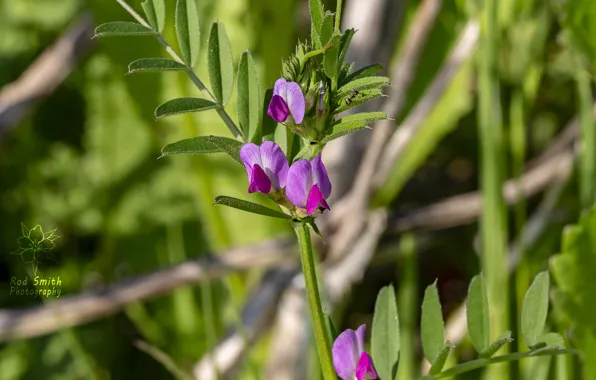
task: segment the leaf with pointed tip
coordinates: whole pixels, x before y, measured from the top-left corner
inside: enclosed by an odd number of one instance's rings
[[[339,67],[341,67],[344,63],[351,41],[355,33],[355,31],[352,27],[351,29],[345,30],[341,37],[340,48],[338,63]]]
[[[513,342],[512,335],[511,331],[506,331],[500,335],[486,350],[478,353],[481,358],[489,358],[493,356],[501,347],[508,343]]]
[[[340,97],[349,94],[355,91],[360,91],[379,88],[389,85],[389,78],[385,77],[377,76],[371,77],[366,77],[353,80],[345,84],[338,89],[337,96]]]
[[[426,288],[422,306],[421,325],[421,336],[424,355],[431,364],[434,364],[443,350],[445,345],[444,336],[444,325],[438,292],[436,282]]]
[[[324,70],[327,76],[337,85],[338,73],[338,63],[339,47],[341,36],[335,34],[328,43],[332,45],[325,51],[323,60],[323,64]]]
[[[242,165],[244,165],[240,157],[240,148],[244,145],[242,142],[228,138],[219,136],[209,136],[208,139],[211,143],[218,147],[221,151],[227,154],[236,161]]]
[[[333,111],[333,114],[337,114],[347,110],[358,106],[383,95],[382,91],[378,89],[373,90],[361,91],[357,95],[351,102],[347,102],[347,98],[341,99],[339,104],[335,108]]]
[[[243,200],[227,196],[217,196],[215,199],[214,205],[222,205],[234,208],[256,214],[272,217],[283,219],[291,219],[290,216],[281,212],[258,204]]]
[[[172,71],[187,71],[191,69],[189,67],[176,61],[170,59],[164,58],[143,58],[134,61],[128,65],[128,74],[131,74],[139,72],[149,72]]]
[[[249,141],[256,143],[260,142],[261,137],[260,122],[261,107],[259,89],[258,79],[255,65],[250,52],[246,51],[242,53],[238,66],[238,79],[237,110],[239,123],[242,131]]]
[[[151,26],[157,31],[161,33],[163,31],[165,24],[166,11],[165,8],[165,0],[146,0],[141,3],[143,9]]]
[[[327,11],[324,16],[321,26],[319,34],[322,47],[325,46],[331,39],[333,35],[334,20],[333,13]]]
[[[262,133],[264,139],[267,138],[273,140],[277,126],[277,122],[273,119],[267,115],[267,112],[269,104],[273,95],[273,89],[267,89],[264,97],[260,115],[260,119],[262,122],[262,130],[261,135]]]
[[[490,317],[487,291],[483,275],[481,274],[474,277],[469,285],[468,294],[466,305],[467,322],[469,334],[472,342],[477,352],[483,352],[489,348],[490,342]]]
[[[225,106],[228,102],[231,96],[234,84],[234,68],[230,42],[223,24],[219,22],[213,22],[209,39],[208,64],[209,77],[214,96],[218,103]]]
[[[182,113],[197,112],[213,109],[219,107],[216,103],[205,99],[197,98],[177,98],[166,102],[156,108],[155,113],[155,117],[160,118],[166,116],[174,115]]]
[[[382,112],[365,112],[363,113],[358,113],[346,116],[341,119],[337,122],[335,124],[345,123],[355,121],[362,121],[368,124],[372,123],[379,120],[387,119],[386,113]]]
[[[371,338],[371,352],[376,371],[381,379],[394,379],[396,375],[400,349],[400,337],[398,313],[394,289],[392,285],[383,287],[379,292],[376,301],[373,319]]]
[[[315,219],[311,217],[311,218],[306,219],[306,223],[313,231],[323,242],[324,243],[325,242],[323,236],[320,231],[314,220]]]
[[[564,339],[560,334],[552,332],[545,334],[541,337],[537,339],[537,344],[530,348],[533,350],[539,349],[545,347],[551,347],[564,348],[565,344]]]
[[[444,366],[450,352],[451,348],[451,344],[448,340],[444,345],[442,349],[439,353],[435,361],[432,365],[429,371],[430,376],[431,375],[435,375],[441,372]]]
[[[326,333],[328,337],[328,340],[331,342],[335,341],[335,340],[337,336],[337,331],[333,322],[330,316],[331,315],[325,314],[326,329]]]
[[[327,131],[325,137],[321,141],[321,143],[327,143],[333,140],[348,134],[354,132],[367,128],[367,123],[362,120],[353,120],[355,121],[344,122],[336,124],[332,126],[331,130]]]
[[[539,339],[544,333],[548,309],[549,276],[548,271],[543,271],[536,276],[526,294],[522,305],[521,322],[521,330],[524,341],[529,348],[537,344]]]
[[[322,47],[320,36],[320,32],[322,25],[324,17],[324,9],[321,0],[309,0],[309,8],[311,19],[311,39],[316,48],[318,49]]]
[[[116,21],[102,24],[96,27],[94,37],[125,36],[154,36],[158,34],[157,32],[140,24],[133,22]]]
[[[375,63],[361,68],[345,77],[340,83],[340,86],[342,86],[357,79],[374,76],[378,72],[384,68],[381,64]]]
[[[162,150],[162,157],[170,155],[183,154],[188,154],[192,155],[210,153],[222,152],[221,149],[210,141],[208,136],[201,136],[192,138],[180,140],[165,146]]]
[[[177,0],[175,18],[175,28],[179,46],[184,62],[189,66],[194,66],[199,55],[200,43],[200,28],[198,15],[195,0]]]

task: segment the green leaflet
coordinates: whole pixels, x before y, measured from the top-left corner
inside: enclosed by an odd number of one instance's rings
[[[444,350],[445,345],[444,338],[444,325],[436,282],[426,288],[422,306],[421,325],[421,332],[422,344],[424,355],[433,366]]]
[[[219,104],[225,106],[228,102],[231,96],[234,84],[234,68],[230,42],[223,24],[219,22],[214,22],[212,26],[209,39],[208,64],[209,77],[214,96]]]
[[[292,219],[289,215],[283,213],[258,204],[243,200],[231,197],[225,196],[219,196],[215,198],[214,205],[222,205],[238,209],[252,213],[261,215],[283,219]]]
[[[451,348],[451,344],[448,340],[444,345],[442,350],[439,353],[435,361],[432,365],[429,371],[429,374],[432,375],[440,373],[445,364],[446,361],[449,355]]]
[[[331,78],[332,84],[333,89],[337,88],[338,76],[339,74],[338,59],[340,48],[339,44],[342,36],[336,35],[331,38],[329,43],[331,46],[325,51],[323,61],[323,65],[326,75]]]
[[[166,13],[165,4],[165,0],[146,0],[141,3],[143,9],[151,26],[159,33],[163,32],[165,24]]]
[[[363,129],[367,128],[367,123],[362,120],[356,120],[354,121],[344,122],[334,125],[321,141],[321,143],[328,143],[328,142],[348,134]]]
[[[480,353],[480,358],[489,358],[495,354],[501,347],[508,343],[513,342],[512,335],[511,331],[506,331],[500,335],[488,348]]]
[[[175,18],[175,25],[178,42],[184,62],[189,66],[194,66],[199,55],[200,43],[200,33],[199,20],[195,2],[195,0],[177,0]]]
[[[222,150],[216,145],[210,141],[209,137],[205,136],[200,136],[192,138],[180,140],[170,144],[166,145],[162,150],[162,155],[160,158],[168,155],[183,154],[189,154],[194,155],[198,154],[213,153],[221,152]]]
[[[249,142],[259,142],[262,134],[260,120],[261,107],[258,78],[255,65],[250,52],[246,51],[241,55],[238,67],[238,79],[237,110],[240,127]],[[263,117],[265,117],[268,104],[265,104]]]
[[[347,110],[358,106],[383,95],[382,91],[378,89],[361,91],[353,96],[347,96],[343,99],[341,99],[339,104],[337,104],[333,111],[333,114],[337,114]],[[349,98],[353,98],[353,100],[348,101]]]
[[[378,72],[383,69],[383,66],[377,63],[375,63],[361,68],[345,77],[340,83],[340,86],[342,86],[357,79],[374,76]]]
[[[400,334],[398,313],[395,294],[393,286],[386,286],[380,290],[377,297],[373,319],[371,339],[371,352],[375,368],[382,379],[394,379],[396,375],[400,348]]]
[[[354,91],[360,91],[379,88],[389,85],[389,78],[385,77],[374,76],[372,77],[365,77],[353,80],[341,86],[337,92],[337,96],[346,95]]]
[[[116,21],[102,24],[96,27],[94,37],[124,36],[154,36],[158,34],[157,32],[140,24],[133,22]]]
[[[545,271],[538,274],[534,279],[524,298],[521,315],[521,329],[524,341],[528,347],[532,347],[537,344],[539,339],[544,333],[548,309],[549,273]]]
[[[469,286],[467,302],[466,304],[467,324],[470,338],[477,352],[481,353],[488,349],[490,344],[490,318],[488,298],[486,286],[484,278],[482,274],[474,276]]]
[[[243,165],[243,163],[240,157],[240,149],[244,144],[239,141],[224,137],[216,136],[209,136],[209,141],[216,146],[223,152],[227,154],[237,162]]]
[[[309,0],[309,9],[312,22],[311,27],[311,38],[314,44],[317,49],[322,47],[320,35],[320,31],[323,23],[324,15],[324,9],[321,0]]]
[[[127,74],[131,74],[139,72],[149,72],[172,71],[187,71],[191,69],[187,66],[171,59],[163,58],[143,58],[135,61],[129,64]]]
[[[361,121],[367,124],[369,124],[379,120],[387,119],[386,113],[382,112],[367,112],[363,113],[358,113],[347,116],[342,118],[335,124],[346,123],[356,121]]]
[[[201,98],[176,98],[178,99],[173,99],[162,104],[156,108],[155,113],[156,118],[160,118],[166,116],[174,115],[182,113],[195,112],[203,111],[213,109],[218,107],[217,103]]]

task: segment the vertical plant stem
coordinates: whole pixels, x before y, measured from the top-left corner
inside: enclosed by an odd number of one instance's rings
[[[582,209],[586,210],[592,206],[596,200],[596,128],[592,111],[592,96],[590,75],[580,64],[576,72],[576,79],[579,108],[581,130],[580,151],[580,196]]]
[[[510,136],[509,140],[510,144],[512,176],[518,179],[522,177],[526,153],[525,123],[524,106],[525,102],[523,88],[519,85],[514,91],[510,105]],[[521,187],[521,181],[518,181],[518,193],[521,194],[520,199],[514,207],[514,229],[518,247],[521,258],[514,275],[516,304],[515,302],[516,311],[514,315],[520,315],[524,297],[526,292],[530,285],[531,280],[528,259],[524,253],[526,247],[523,239],[524,227],[526,223],[526,204]],[[528,363],[520,360],[513,368],[514,369],[513,376],[525,373]],[[518,352],[522,352],[528,350],[522,339],[516,339],[516,347]],[[516,326],[517,336],[522,336],[519,324]]]
[[[315,338],[318,353],[324,380],[335,380],[336,377],[331,358],[331,343],[327,338],[325,318],[321,302],[318,286],[316,270],[310,236],[309,228],[305,223],[299,222],[293,224],[299,245],[302,268],[304,275],[307,296]]]
[[[509,328],[507,261],[505,209],[502,194],[504,164],[503,143],[497,72],[498,18],[498,0],[484,0],[485,7],[482,14],[482,22],[479,63],[479,100],[478,119],[481,159],[481,185],[483,197],[483,211],[480,223],[481,231],[481,257],[483,273],[486,277],[491,309],[491,334],[494,338]],[[489,368],[486,379],[507,380],[509,376],[507,363]]]
[[[416,329],[418,310],[419,306],[417,296],[418,266],[414,235],[410,234],[404,234],[401,238],[399,250],[402,258],[403,269],[398,276],[398,292],[397,299],[400,318],[400,345],[402,348],[400,354],[397,380],[410,380],[418,377],[415,353],[411,348],[416,346]]]
[[[335,30],[336,32],[340,32],[341,22],[342,2],[342,0],[337,0],[336,14],[335,17]]]

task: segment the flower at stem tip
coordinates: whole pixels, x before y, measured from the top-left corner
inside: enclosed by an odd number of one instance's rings
[[[289,201],[296,206],[300,208],[306,209],[307,215],[311,215],[321,207],[325,209],[331,209],[326,201],[331,192],[331,184],[325,167],[321,159],[321,155],[318,155],[310,161],[306,160],[299,160],[294,162],[289,169],[287,174],[286,189],[286,195]]]
[[[288,82],[283,78],[279,78],[274,85],[273,94],[268,109],[267,114],[277,122],[282,123],[286,121],[291,114],[294,124],[301,124],[304,118],[306,104],[304,96],[300,87],[296,82]]]
[[[366,351],[364,341],[366,329],[366,325],[361,325],[356,331],[349,329],[342,332],[336,339],[333,344],[332,350],[333,364],[336,371],[339,377],[344,380],[361,380],[378,379],[378,376],[374,368],[372,359]]]
[[[286,157],[282,150],[276,143],[269,141],[264,141],[260,146],[250,143],[244,144],[240,150],[240,157],[245,166],[248,175],[249,185],[248,192],[252,193],[257,191],[265,194],[269,194],[271,190],[277,191],[285,187],[288,170],[288,162]]]

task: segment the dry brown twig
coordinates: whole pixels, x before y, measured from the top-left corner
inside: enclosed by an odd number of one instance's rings
[[[0,341],[32,337],[54,332],[61,328],[80,325],[115,313],[123,309],[127,304],[147,300],[168,293],[181,286],[194,284],[220,277],[232,272],[258,267],[262,268],[278,265],[288,259],[293,249],[292,239],[276,239],[252,246],[231,249],[217,256],[210,256],[188,261],[144,275],[128,279],[113,285],[67,297],[47,305],[21,309],[0,310]]]
[[[0,92],[0,135],[5,133],[22,119],[33,105],[42,98],[51,94],[66,78],[76,66],[77,62],[90,50],[93,45],[92,37],[94,24],[90,15],[85,15],[80,18],[61,36],[59,40],[43,52],[35,62],[14,82],[2,88]]]

